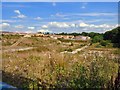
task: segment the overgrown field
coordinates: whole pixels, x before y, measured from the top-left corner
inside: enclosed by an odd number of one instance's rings
[[[21,88],[30,88],[31,90],[34,88],[56,88],[54,87],[61,88],[113,88],[115,83],[114,83],[117,76],[118,70],[119,50],[116,48],[115,50],[114,48],[110,49],[104,48],[106,49],[100,48],[98,49],[94,48],[94,45],[89,47],[86,49],[79,52],[75,54],[67,53],[59,53],[65,51],[66,51],[70,52],[76,50],[74,49],[80,48],[88,44],[88,42],[63,42],[58,40],[54,40],[49,38],[35,37],[31,37],[33,38],[25,38],[15,47],[36,47],[35,49],[26,51],[8,52],[6,52],[2,53],[2,61],[3,81],[16,87]],[[4,47],[6,47],[6,43],[5,45],[3,44]]]

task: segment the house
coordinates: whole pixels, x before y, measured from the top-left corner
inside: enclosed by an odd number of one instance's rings
[[[71,35],[70,35],[62,35],[62,38],[65,39],[71,39],[75,37]]]
[[[50,38],[57,39],[63,38],[63,36],[61,35],[50,35]]]
[[[57,39],[64,39],[68,40],[66,39],[71,40],[80,40],[85,41],[90,40],[90,37],[86,36],[82,36],[78,35],[80,36],[67,35],[57,35],[53,34],[55,35],[50,35],[50,38]]]
[[[76,36],[75,35],[74,40],[84,40],[82,41],[90,40],[90,37],[86,36]]]
[[[38,37],[43,37],[45,35],[41,33],[36,33],[38,34],[34,34],[33,36]]]
[[[23,36],[25,37],[31,37],[31,35],[30,34],[26,34],[26,35]]]
[[[73,39],[75,37],[71,35],[50,35],[51,38],[56,39]]]

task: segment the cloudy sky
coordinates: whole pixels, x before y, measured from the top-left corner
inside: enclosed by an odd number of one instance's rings
[[[3,2],[2,5],[2,22],[0,25],[1,26],[3,31],[25,32],[39,32],[37,31],[46,32],[54,32],[52,33],[67,32],[69,33],[74,32],[99,32],[101,33],[114,28],[117,27],[118,19],[118,3],[116,2],[102,2],[104,3],[96,2],[88,2],[90,3],[84,2],[56,2],[58,3],[52,2],[13,2]]]

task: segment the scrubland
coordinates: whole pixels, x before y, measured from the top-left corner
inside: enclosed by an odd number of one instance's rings
[[[25,38],[16,46],[14,47],[37,47],[33,49],[26,51],[6,52],[2,53],[2,61],[3,81],[5,82],[19,88],[24,88],[28,89],[28,88],[32,90],[34,88],[107,88],[111,89],[114,88],[115,82],[118,72],[118,65],[119,55],[120,53],[118,48],[97,48],[93,45],[75,54],[67,53],[59,53],[65,51],[66,51],[70,52],[78,48],[80,48],[88,44],[90,42],[72,42],[70,41],[66,42],[58,40],[54,40],[47,37],[46,38],[40,37],[32,37],[30,38]],[[9,47],[10,44],[7,42],[11,40],[11,38],[9,38],[3,37],[4,43],[3,41],[3,46],[4,48]],[[19,38],[15,39],[16,40]]]

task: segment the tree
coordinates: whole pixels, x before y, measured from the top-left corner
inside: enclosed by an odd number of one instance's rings
[[[84,36],[88,36],[88,33],[84,32],[80,33]]]
[[[112,43],[114,43],[114,46],[120,47],[120,27],[118,27],[110,31],[105,32],[104,36],[104,40],[111,40]]]
[[[103,36],[101,35],[96,35],[98,36],[94,36],[92,40],[93,43],[95,43],[99,42],[103,40]]]

